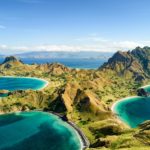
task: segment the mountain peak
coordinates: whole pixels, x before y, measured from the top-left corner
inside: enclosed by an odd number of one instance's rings
[[[144,80],[145,78],[149,78],[150,74],[150,47],[146,47],[142,48],[140,47],[136,47],[134,50],[125,52],[119,51],[114,54],[103,66],[98,69],[103,70],[109,71],[110,70],[114,71],[119,75],[125,76],[128,77],[133,78],[138,81],[140,80]]]
[[[6,57],[3,63],[3,64],[11,62],[18,62],[22,63],[22,61],[13,56],[9,56],[7,57]]]
[[[6,57],[4,61],[1,65],[2,66],[7,69],[8,69],[14,66],[19,66],[23,64],[23,62],[15,57],[13,56],[8,56],[10,57]]]

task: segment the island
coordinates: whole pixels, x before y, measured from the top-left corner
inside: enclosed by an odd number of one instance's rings
[[[113,149],[148,150],[150,142],[150,133],[149,129],[150,123],[148,120],[140,124],[134,128],[127,127],[125,123],[119,119],[117,115],[111,109],[112,105],[121,99],[131,96],[137,95],[137,90],[141,87],[150,83],[150,48],[146,47],[142,48],[138,47],[133,50],[125,52],[119,51],[114,54],[109,60],[97,69],[92,69],[88,70],[84,69],[73,69],[58,63],[35,64],[31,65],[25,64],[20,60],[13,56],[6,58],[4,62],[0,66],[0,77],[8,76],[25,77],[32,77],[42,79],[48,82],[49,84],[40,90],[34,90],[30,89],[9,91],[8,96],[2,97],[0,99],[0,113],[4,114],[16,112],[33,111],[39,110],[45,112],[52,112],[60,115],[61,116],[65,116],[65,120],[71,122],[84,133],[89,142],[88,149],[90,150]]]

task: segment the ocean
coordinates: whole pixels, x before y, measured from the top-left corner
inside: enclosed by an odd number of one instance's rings
[[[31,64],[35,63],[39,64],[48,63],[52,63],[57,62],[65,65],[66,66],[73,68],[88,69],[96,69],[100,67],[103,63],[107,61],[107,59],[87,59],[83,58],[85,59],[78,58],[74,59],[76,58],[70,59],[72,58],[53,58],[45,59],[45,58],[43,59],[39,58],[41,59],[37,58],[21,58],[22,61],[27,64]],[[4,60],[4,58],[0,58],[0,62],[1,64]]]

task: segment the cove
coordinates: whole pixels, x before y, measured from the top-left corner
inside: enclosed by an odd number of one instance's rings
[[[134,128],[138,126],[140,124],[147,120],[150,120],[150,97],[146,97],[134,96],[136,97],[132,97],[126,98],[117,102],[112,106],[112,110],[119,118],[120,119],[125,123],[132,128]]]
[[[7,90],[11,91],[20,90],[25,90],[30,89],[35,90],[39,90],[47,86],[48,82],[42,79],[35,78],[29,77],[31,78],[27,77],[17,77],[5,76],[7,77],[3,76],[5,77],[0,77],[0,90]]]
[[[0,115],[0,150],[81,150],[82,146],[80,138],[77,132],[69,124],[65,122],[57,116],[49,113],[43,112],[34,111],[32,112],[19,112],[10,114]]]

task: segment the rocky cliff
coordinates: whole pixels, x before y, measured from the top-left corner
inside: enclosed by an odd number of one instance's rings
[[[134,49],[135,50],[125,52],[119,51],[114,54],[108,61],[108,62],[103,65],[103,66],[98,69],[101,70],[111,70],[117,73],[118,75],[123,76],[129,78],[133,78],[137,81],[141,81],[145,79],[150,77],[150,47],[146,47],[142,48],[138,47]]]
[[[13,56],[9,56],[8,58],[7,56],[1,65],[1,67],[6,68],[4,69],[8,69],[14,66],[19,66],[23,65],[23,62],[15,57]]]

